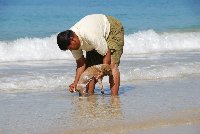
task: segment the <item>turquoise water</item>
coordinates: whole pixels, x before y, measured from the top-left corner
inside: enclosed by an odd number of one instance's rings
[[[180,30],[185,30],[193,31],[200,28],[200,0],[156,0],[152,1],[146,0],[108,0],[92,0],[94,1],[88,0],[56,0],[58,1],[50,0],[31,0],[33,1],[25,0],[0,0],[0,41],[15,40],[19,38],[31,37],[35,37],[40,38],[48,37],[57,33],[70,27],[80,19],[88,14],[97,13],[101,13],[115,16],[116,17],[121,20],[124,25],[126,31],[126,35],[131,34],[138,31],[152,29],[159,32],[167,31]]]
[[[36,73],[42,69],[33,72],[31,66],[36,62],[44,68],[49,66],[49,64],[60,64],[59,60],[63,61],[62,66],[65,62],[70,65],[74,61],[70,52],[61,52],[57,45],[56,40],[57,33],[70,27],[85,15],[93,13],[102,13],[114,16],[121,20],[125,28],[125,39],[124,52],[121,60],[123,64],[127,59],[131,64],[128,69],[126,66],[119,68],[122,70],[128,70],[122,73],[122,81],[141,80],[174,77],[185,75],[199,74],[200,66],[199,60],[200,52],[200,4],[200,0],[156,0],[152,1],[146,0],[141,1],[137,0],[100,0],[84,0],[84,2],[80,0],[42,0],[44,1],[36,0],[8,0],[6,1],[0,0],[0,75],[1,73],[0,82],[1,82],[0,89],[4,90],[9,92],[12,89],[19,91],[26,89],[31,89],[36,87],[40,91],[42,87],[46,89],[56,86],[65,85],[65,80],[72,80],[73,70],[68,70],[69,76],[63,76],[64,72],[61,74],[53,76],[48,71],[43,74]],[[30,62],[30,71],[21,74],[19,70],[29,69],[24,67],[15,68],[15,62],[17,67],[24,62]],[[185,61],[177,61],[177,57],[189,59]],[[43,65],[44,59],[48,64]],[[145,59],[150,59],[150,61],[142,61]],[[168,60],[162,63],[162,59]],[[58,71],[56,67],[52,69]],[[131,77],[127,79],[127,74]]]

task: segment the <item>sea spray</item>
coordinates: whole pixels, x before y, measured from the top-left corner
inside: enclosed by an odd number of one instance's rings
[[[200,50],[200,32],[186,32],[172,33],[174,32],[157,33],[153,30],[148,30],[146,31],[140,31],[136,33],[128,35],[125,36],[125,41],[124,54],[135,55],[133,54],[151,53],[170,52],[183,51]]]
[[[12,41],[6,41],[8,42],[2,41],[0,43],[0,62],[13,61],[23,61],[42,60],[63,59],[68,59],[70,55],[65,52],[60,50],[57,46],[56,41],[56,37],[54,34],[53,36],[44,38],[22,38]]]
[[[158,33],[153,30],[148,30],[146,31],[140,31],[132,34],[126,35],[125,36],[125,40],[124,51],[123,55],[132,55],[148,53],[156,53],[184,51],[188,51],[195,50],[200,51],[200,32],[172,32]],[[20,61],[43,60],[49,60],[64,59],[68,59],[72,60],[73,58],[70,52],[61,51],[58,47],[56,41],[56,35],[52,35],[51,37],[41,38],[22,38],[12,41],[0,41],[0,62],[15,61]]]

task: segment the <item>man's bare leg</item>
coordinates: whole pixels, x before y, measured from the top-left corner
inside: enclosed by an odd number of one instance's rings
[[[109,77],[110,86],[111,90],[111,95],[113,96],[118,95],[119,88],[120,84],[120,73],[118,68],[118,64],[113,63],[111,64],[112,70],[112,76]]]

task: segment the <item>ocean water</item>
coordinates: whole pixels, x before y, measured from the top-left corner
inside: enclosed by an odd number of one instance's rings
[[[152,1],[146,0],[108,0],[92,0],[59,0],[55,1],[51,0],[45,0],[41,1],[37,0],[0,0],[0,108],[0,133],[47,133],[54,130],[57,133],[69,132],[74,133],[85,131],[89,133],[131,133],[135,130],[154,127],[161,127],[170,125],[199,123],[200,91],[200,13],[200,0],[156,0]],[[121,73],[121,85],[119,93],[119,97],[113,99],[110,95],[109,83],[106,76],[103,81],[106,95],[102,96],[98,85],[96,86],[95,95],[87,98],[79,98],[77,94],[72,94],[68,92],[68,85],[72,83],[74,79],[76,65],[72,55],[68,52],[64,52],[60,51],[56,43],[56,37],[59,32],[69,28],[86,14],[101,13],[115,16],[123,23],[125,30],[125,41],[124,50],[119,68]],[[113,125],[116,129],[116,131],[112,129]]]
[[[73,24],[86,15],[94,13],[101,13],[114,16],[120,20],[123,24],[125,28],[126,35],[137,33],[139,31],[145,31],[151,29],[161,32],[176,31],[199,31],[200,25],[200,16],[199,14],[200,10],[199,8],[200,4],[199,0],[157,0],[153,1],[143,0],[144,1],[136,0],[127,0],[123,1],[119,0],[104,0],[100,1],[96,0],[91,1],[89,0],[84,0],[84,2],[77,0],[56,0],[58,1],[50,0],[42,0],[44,1],[35,0],[31,1],[27,0],[0,0],[0,41],[14,40],[27,37],[30,38],[42,38],[49,37],[72,26]]]

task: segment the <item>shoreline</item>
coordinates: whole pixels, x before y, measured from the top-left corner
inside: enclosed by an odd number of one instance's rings
[[[65,90],[58,90],[38,92],[0,93],[0,120],[1,118],[0,127],[0,132],[5,134],[14,133],[41,133],[45,134],[52,133],[58,134],[62,133],[66,134],[71,133],[71,134],[88,133],[106,133],[113,134],[117,133],[122,134],[164,134],[169,132],[173,134],[188,134],[185,132],[190,132],[190,134],[199,134],[194,131],[200,131],[200,121],[199,97],[199,85],[192,84],[188,92],[188,88],[184,88],[191,81],[197,83],[199,79],[199,75],[193,78],[187,78],[175,80],[166,80],[142,81],[128,84],[124,83],[121,87],[120,95],[117,97],[112,97],[108,94],[102,96],[97,90],[96,94],[89,97],[79,98],[77,94],[72,94]],[[189,95],[190,91],[193,92]],[[172,93],[176,91],[176,94]]]
[[[99,133],[97,134],[106,133],[113,134],[117,133],[122,134],[163,134],[189,134],[199,134],[194,132],[196,132],[196,131],[200,132],[200,109],[194,113],[188,112],[188,111],[181,115],[178,112],[177,114],[167,118],[161,118],[145,120],[142,122],[130,122],[122,121],[117,123],[109,124],[105,124],[101,126],[97,127],[99,126],[88,128],[78,128],[69,130],[65,130],[61,133],[69,134],[67,133],[74,134],[79,134],[83,132],[86,133]]]
[[[190,125],[186,124],[180,124],[182,125],[171,126],[167,126],[159,128],[154,128],[146,130],[142,130],[133,132],[133,134],[199,134],[200,130],[200,124],[191,124],[193,125],[189,124]]]

